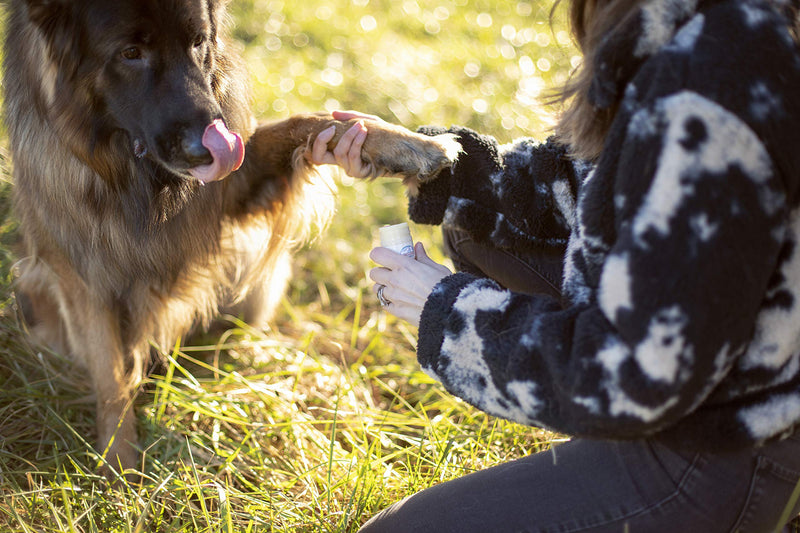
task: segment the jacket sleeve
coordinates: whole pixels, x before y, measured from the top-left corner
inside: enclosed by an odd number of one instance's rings
[[[441,128],[425,127],[418,131],[431,135],[448,132],[456,135],[463,149],[454,167],[431,181],[421,185],[417,196],[409,198],[409,217],[415,222],[429,224],[446,224],[467,232],[475,242],[491,242],[494,247],[525,250],[533,246],[565,246],[574,220],[575,200],[580,181],[586,173],[588,166],[571,160],[565,148],[549,138],[544,144],[525,137],[506,145],[501,145],[493,138],[462,127]]]
[[[698,406],[729,371],[732,361],[745,349],[777,261],[787,215],[785,192],[762,143],[745,123],[711,101],[688,91],[660,99],[631,117],[620,141],[621,152],[602,160],[581,186],[577,222],[570,243],[567,275],[584,290],[565,307],[544,296],[529,296],[506,291],[492,281],[461,273],[447,277],[435,287],[424,308],[419,331],[418,358],[423,369],[453,393],[490,414],[579,436],[602,438],[632,438],[652,434],[675,423]]]

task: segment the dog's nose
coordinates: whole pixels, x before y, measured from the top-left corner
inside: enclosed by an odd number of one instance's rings
[[[202,136],[185,136],[181,142],[181,148],[185,159],[189,167],[193,167],[211,164],[213,161],[213,156],[203,144],[202,141]]]

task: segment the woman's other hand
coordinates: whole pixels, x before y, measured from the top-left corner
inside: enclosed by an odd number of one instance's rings
[[[380,286],[384,286],[382,295],[389,303],[383,307],[391,314],[418,327],[423,307],[429,295],[438,282],[452,273],[447,267],[436,262],[429,258],[421,242],[415,244],[416,259],[402,255],[383,247],[376,247],[370,253],[370,258],[381,266],[371,269],[369,276],[375,283],[372,291],[377,295]]]

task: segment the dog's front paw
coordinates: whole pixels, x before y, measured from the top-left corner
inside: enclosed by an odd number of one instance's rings
[[[408,143],[408,149],[417,154],[416,172],[414,174],[423,182],[433,178],[441,171],[452,166],[455,162],[462,150],[461,146],[457,140],[457,136],[449,133],[431,137],[420,135],[421,139],[417,139],[418,143]]]
[[[440,172],[453,166],[462,150],[462,148],[455,135],[447,133],[434,136],[423,136],[423,144],[425,148],[424,155],[420,156],[419,172],[403,175],[403,181],[407,188],[409,194],[413,197],[417,196],[420,183],[434,179]]]
[[[378,126],[368,123],[367,127],[369,132],[363,153],[364,159],[372,163],[375,176],[395,176],[402,177],[412,195],[416,193],[419,183],[433,179],[442,171],[452,166],[462,150],[456,136],[452,134],[442,134],[435,136],[428,136],[412,132],[404,128],[386,124]]]

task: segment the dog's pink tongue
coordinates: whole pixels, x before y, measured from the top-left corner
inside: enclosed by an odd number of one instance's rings
[[[225,177],[240,167],[244,158],[244,144],[241,136],[228,130],[222,120],[217,119],[207,126],[202,139],[203,146],[208,149],[214,160],[211,164],[196,167],[189,170],[190,174],[203,183],[208,183]]]

